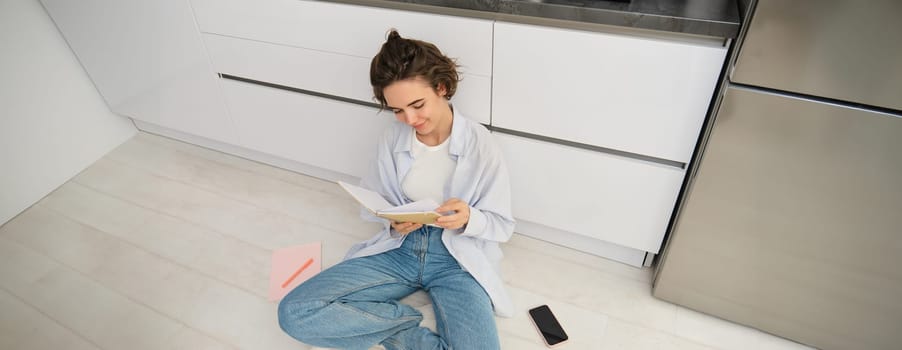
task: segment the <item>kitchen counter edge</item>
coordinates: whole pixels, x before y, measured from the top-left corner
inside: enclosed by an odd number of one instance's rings
[[[626,8],[618,9],[593,6],[576,6],[568,5],[566,0],[559,3],[514,0],[466,1],[431,0],[315,0],[326,2],[339,3],[474,18],[583,30],[608,32],[613,31],[624,31],[634,35],[687,37],[731,39],[738,35],[740,24],[738,10],[735,1],[724,0],[725,9],[722,13],[712,14],[710,19],[683,17],[675,14],[679,9],[672,9],[669,14],[665,11],[656,14],[637,11],[631,11]]]

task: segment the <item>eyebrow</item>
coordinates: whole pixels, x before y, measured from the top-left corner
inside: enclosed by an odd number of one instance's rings
[[[421,98],[409,103],[407,106],[411,106],[420,102],[424,100],[424,98]],[[393,107],[388,105],[389,109],[397,110],[395,109],[401,109],[399,108]]]

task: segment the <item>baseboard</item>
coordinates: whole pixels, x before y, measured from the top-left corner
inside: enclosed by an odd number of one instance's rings
[[[644,265],[647,252],[632,248],[622,246],[566,231],[527,221],[518,219],[515,230],[518,233],[548,242],[602,257],[636,267],[640,268]]]
[[[137,127],[142,131],[174,139],[221,152],[258,162],[296,172],[306,175],[333,182],[342,181],[355,184],[359,182],[359,178],[342,173],[279,157],[273,155],[210,139],[138,120],[134,120]]]

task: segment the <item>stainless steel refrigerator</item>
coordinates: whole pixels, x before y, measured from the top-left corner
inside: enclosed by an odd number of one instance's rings
[[[653,295],[662,299],[822,349],[902,349],[902,169],[902,0],[803,0],[760,0],[752,4],[724,83],[694,161],[661,261],[657,266]]]

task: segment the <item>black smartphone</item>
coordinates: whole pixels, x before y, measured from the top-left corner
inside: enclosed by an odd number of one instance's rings
[[[530,317],[540,333],[542,335],[547,346],[552,347],[565,342],[570,339],[550,309],[547,305],[542,305],[529,310]]]

